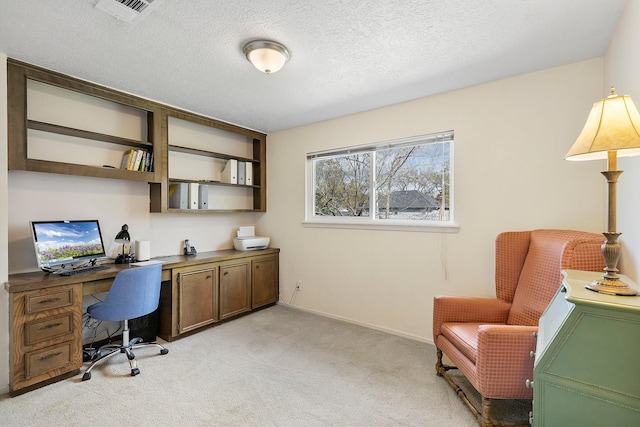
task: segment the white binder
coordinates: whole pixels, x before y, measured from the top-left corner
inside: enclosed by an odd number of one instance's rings
[[[209,187],[206,185],[199,185],[198,190],[198,208],[201,209],[209,209],[208,200]]]
[[[245,185],[245,170],[246,166],[244,161],[238,161],[237,165],[238,165],[237,183],[240,185]]]
[[[169,208],[183,209],[187,209],[188,204],[187,183],[170,183],[169,188]]]
[[[224,169],[221,174],[221,182],[231,184],[237,184],[237,179],[238,163],[236,159],[229,159],[226,164]]]
[[[245,165],[245,185],[253,185],[253,175],[252,162],[246,162]]]
[[[197,183],[189,183],[188,199],[189,203],[189,209],[198,209],[199,207],[198,199],[199,191],[199,184]]]

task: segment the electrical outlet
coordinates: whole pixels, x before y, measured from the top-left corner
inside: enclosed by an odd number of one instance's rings
[[[297,280],[296,283],[296,288],[295,286],[296,291],[302,291],[302,282],[301,280]]]

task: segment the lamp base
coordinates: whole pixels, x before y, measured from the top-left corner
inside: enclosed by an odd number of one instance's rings
[[[116,264],[128,264],[132,262],[133,262],[134,258],[131,254],[125,254],[127,255],[120,254],[116,256],[115,263]]]
[[[586,285],[585,286],[586,289],[604,294],[622,296],[636,296],[640,293],[638,291],[632,288],[627,284],[618,278],[603,278]]]

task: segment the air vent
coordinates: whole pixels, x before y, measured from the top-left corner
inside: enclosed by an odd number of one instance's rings
[[[142,17],[146,16],[160,4],[162,0],[99,0],[95,7],[121,20],[129,22],[138,22]]]

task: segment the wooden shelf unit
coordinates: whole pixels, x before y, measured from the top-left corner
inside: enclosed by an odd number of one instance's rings
[[[82,80],[8,58],[8,169],[148,182],[150,186],[150,212],[200,214],[216,212],[266,212],[266,134],[230,124],[198,114],[181,110]],[[27,85],[29,81],[38,82],[132,109],[139,110],[146,120],[146,140],[139,140],[28,118]],[[129,148],[146,150],[154,154],[154,172],[133,171],[110,166],[81,164],[48,158],[29,158],[29,130],[119,146],[123,153]],[[169,177],[169,153],[183,153],[217,161],[233,159],[243,162],[251,162],[253,166],[252,185],[227,184],[208,179],[182,179]],[[169,182],[196,182],[206,185],[223,188],[229,191],[247,192],[251,205],[243,208],[219,206],[214,209],[169,209]],[[219,149],[211,140],[211,149],[195,148],[169,142],[169,117],[220,131],[245,139],[252,146],[251,155],[237,156]]]
[[[163,146],[167,147],[164,174],[160,184],[151,185],[151,212],[191,213],[228,212],[266,212],[266,135],[261,133],[229,124],[197,114],[174,109],[165,109],[162,115],[162,128],[166,130],[162,135],[163,139]],[[226,160],[233,159],[244,162],[251,162],[253,166],[253,185],[230,184],[207,179],[186,179],[173,176],[169,176],[169,156],[171,152],[182,153],[209,159]],[[169,207],[169,184],[175,182],[193,182],[214,187],[218,186],[241,191],[248,188],[252,195],[252,207],[228,209],[218,207],[204,210],[196,209],[178,209]],[[251,157],[243,156],[222,152],[212,143],[211,149],[204,149],[185,146],[184,142],[174,142],[170,140],[171,132],[169,118],[179,121],[211,129],[239,137],[246,138],[247,144],[251,145]]]
[[[28,129],[124,146],[122,152],[128,147],[143,148],[156,154],[159,149],[158,129],[154,119],[160,111],[159,106],[153,102],[74,78],[17,61],[8,59],[8,166],[9,170],[20,170],[61,174],[151,182],[159,181],[161,175],[156,167],[156,172],[141,172],[122,169],[29,158],[28,153]],[[28,119],[27,85],[29,80],[42,83],[142,111],[147,117],[147,141],[131,139],[50,123]]]

